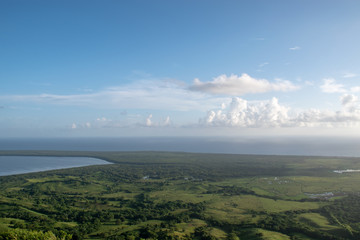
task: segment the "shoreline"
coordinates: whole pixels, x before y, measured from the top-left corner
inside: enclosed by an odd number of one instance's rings
[[[104,165],[113,164],[113,163],[99,158],[82,156],[45,156],[23,155],[0,155],[0,177],[5,176],[11,176],[30,173],[35,173],[55,170],[68,169],[80,167],[94,166],[99,165]]]

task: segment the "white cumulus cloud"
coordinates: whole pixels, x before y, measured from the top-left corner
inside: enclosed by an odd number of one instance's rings
[[[190,86],[190,90],[215,94],[232,95],[242,95],[252,93],[262,93],[272,91],[291,91],[297,89],[298,87],[294,85],[289,81],[278,79],[274,82],[270,82],[265,79],[256,79],[251,77],[247,74],[243,74],[240,76],[234,74],[229,76],[225,75],[221,75],[208,82],[202,82],[198,79],[195,79],[192,86]]]
[[[152,115],[151,113],[147,118],[146,121],[146,126],[151,127],[153,125],[152,120],[151,120],[153,116]]]
[[[264,102],[250,103],[242,98],[234,97],[231,102],[228,108],[219,110],[213,110],[209,111],[206,118],[201,121],[207,125],[218,126],[226,126],[249,127],[273,127],[282,126],[288,124],[289,118],[288,114],[289,108],[282,106],[278,103],[278,99],[273,98],[269,101]]]
[[[169,116],[167,116],[164,121],[163,124],[165,126],[170,126],[171,124],[171,120]]]
[[[345,94],[340,98],[341,102],[341,103],[345,109],[349,112],[353,113],[357,111],[358,111],[359,104],[358,97],[352,94]]]
[[[236,127],[246,127],[259,128],[263,127],[267,128],[272,127],[335,127],[339,126],[343,127],[350,126],[360,126],[360,108],[357,96],[345,94],[340,99],[343,108],[337,111],[313,109],[297,112],[279,103],[277,97],[267,101],[253,102],[249,102],[243,98],[234,97],[228,107],[216,110],[212,110],[208,111],[207,116],[201,119],[200,123],[207,126]]]
[[[346,94],[344,95],[340,98],[341,100],[342,105],[346,105],[344,106],[348,105],[358,102],[358,97],[354,95],[350,94]]]

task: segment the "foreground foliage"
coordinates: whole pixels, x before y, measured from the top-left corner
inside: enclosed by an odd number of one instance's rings
[[[360,239],[360,172],[340,174],[332,171],[347,169],[360,169],[360,158],[331,158],[309,157],[204,154],[145,152],[0,152],[3,155],[18,155],[85,156],[96,157],[115,163],[111,165],[86,167],[27,174],[14,176],[0,177],[0,239],[194,239]]]

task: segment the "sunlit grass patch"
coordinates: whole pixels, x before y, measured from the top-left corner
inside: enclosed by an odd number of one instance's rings
[[[264,240],[290,240],[291,238],[289,236],[278,232],[270,231],[262,229],[257,229],[257,233],[261,234],[261,238]]]
[[[30,183],[42,183],[52,181],[57,181],[64,180],[64,179],[59,177],[59,176],[54,175],[52,176],[45,177],[39,178],[29,178],[26,180]]]
[[[150,193],[149,196],[157,201],[157,202],[165,200],[168,201],[175,201],[180,200],[186,202],[196,203],[206,201],[212,200],[213,198],[214,197],[209,194],[200,194],[188,192],[184,190],[168,189],[167,190],[159,191],[155,191]]]
[[[78,223],[74,222],[58,222],[53,226],[56,227],[62,228],[67,227],[74,227],[78,225]]]
[[[182,223],[176,224],[175,236],[176,235],[180,237],[184,237],[182,236],[188,235],[193,232],[195,228],[203,226],[205,226],[208,224],[204,221],[199,219],[192,219],[192,220],[186,223]]]
[[[302,221],[311,225],[315,225],[314,224],[319,227],[323,230],[329,230],[338,229],[339,227],[330,224],[327,218],[317,213],[304,213],[299,215],[299,220]]]
[[[244,211],[240,209],[218,209],[210,208],[205,211],[205,216],[215,220],[227,222],[233,224],[239,224],[245,221],[248,221],[255,220],[252,216],[251,214],[248,214]]]
[[[335,192],[345,192],[360,191],[360,185],[358,184],[360,180],[360,173],[346,173],[344,174],[339,174],[335,177],[317,177],[301,176],[295,177],[296,181],[301,184],[303,193],[312,193]]]
[[[258,197],[253,195],[242,195],[240,196],[222,197],[215,201],[215,199],[209,206],[212,208],[219,209],[223,209],[229,211],[238,211],[238,209],[243,210],[241,211],[248,210],[258,211],[273,212],[279,212],[292,210],[313,209],[317,209],[319,206],[319,204],[315,202],[300,202],[294,201],[276,200],[262,197]]]

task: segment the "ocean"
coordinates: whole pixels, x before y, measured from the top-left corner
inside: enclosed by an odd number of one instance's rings
[[[135,137],[131,138],[37,138],[30,138],[22,139],[18,138],[0,139],[0,150],[49,150],[72,151],[172,151],[183,152],[206,153],[252,154],[277,155],[294,155],[317,156],[341,156],[360,157],[360,138],[313,137],[255,137],[231,138],[209,137],[194,137],[190,138],[180,137]]]

